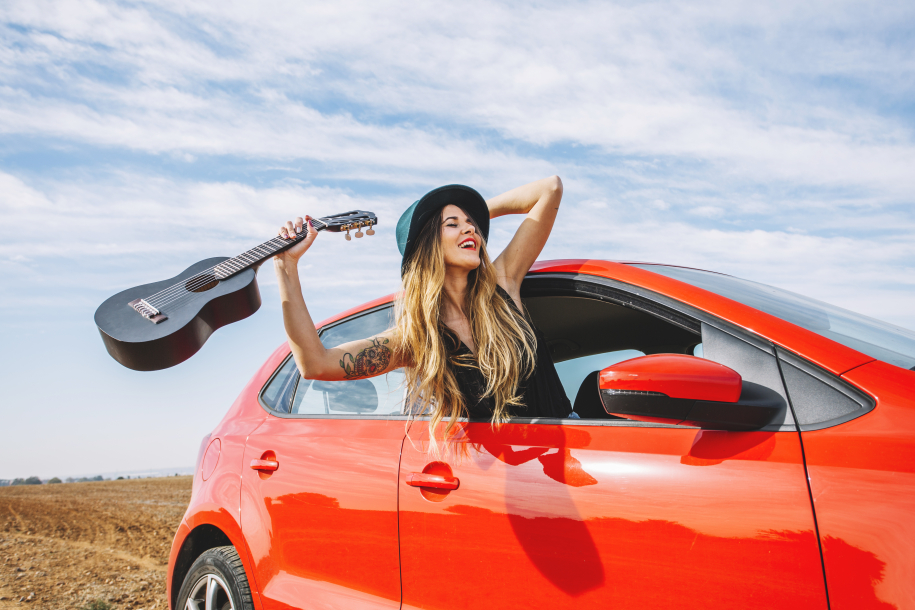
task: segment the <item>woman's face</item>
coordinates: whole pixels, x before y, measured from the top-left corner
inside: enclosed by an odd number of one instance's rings
[[[447,267],[454,267],[471,271],[477,268],[480,264],[481,238],[469,216],[460,207],[453,205],[448,205],[442,209],[441,220],[441,240]]]

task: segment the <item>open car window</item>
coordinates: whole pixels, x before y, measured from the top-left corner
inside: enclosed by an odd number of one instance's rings
[[[572,295],[526,296],[524,303],[531,318],[546,340],[562,385],[576,415],[582,419],[619,419],[606,413],[600,399],[597,377],[601,370],[615,363],[648,354],[661,353],[692,354],[695,347],[701,340],[700,334],[681,327],[649,313],[604,300]]]

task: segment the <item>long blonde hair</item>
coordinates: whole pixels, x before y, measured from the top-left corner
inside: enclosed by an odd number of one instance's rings
[[[434,215],[418,236],[416,248],[405,264],[403,276],[403,291],[397,299],[395,333],[402,360],[412,365],[405,367],[407,392],[406,405],[416,405],[413,413],[430,415],[430,440],[435,443],[434,432],[441,421],[447,418],[446,437],[459,417],[466,417],[467,407],[451,366],[478,366],[487,383],[482,397],[492,396],[494,405],[491,423],[495,425],[508,419],[512,407],[523,406],[518,384],[532,373],[535,365],[536,337],[525,317],[496,291],[496,276],[484,243],[480,240],[480,266],[469,274],[463,310],[469,320],[477,357],[454,357],[442,338],[445,333],[451,334],[442,320],[443,292],[446,270],[439,215]]]

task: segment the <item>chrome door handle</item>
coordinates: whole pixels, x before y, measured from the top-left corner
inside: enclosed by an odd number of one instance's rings
[[[407,476],[406,483],[411,486],[418,487],[425,487],[429,488],[453,490],[457,489],[460,483],[458,477],[447,477],[439,475],[420,473],[412,473]]]
[[[277,460],[252,459],[250,463],[250,468],[257,471],[270,471],[270,472],[278,470],[279,464]]]

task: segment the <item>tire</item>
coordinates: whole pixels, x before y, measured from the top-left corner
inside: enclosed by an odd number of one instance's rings
[[[232,545],[209,549],[197,558],[190,568],[179,591],[178,600],[175,610],[254,610],[251,592],[245,572],[238,554]]]

